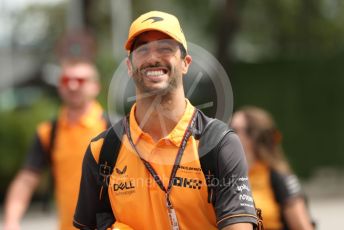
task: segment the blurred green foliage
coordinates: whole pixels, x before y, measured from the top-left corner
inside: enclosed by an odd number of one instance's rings
[[[0,196],[2,200],[4,197],[4,193],[10,181],[15,175],[17,171],[23,163],[28,147],[33,139],[36,125],[44,120],[48,120],[53,118],[57,110],[57,101],[49,97],[44,96],[31,107],[21,108],[6,112],[0,112],[0,144],[1,148],[0,155]]]
[[[246,105],[254,105],[262,107],[271,112],[276,122],[282,133],[283,137],[282,143],[285,149],[285,152],[292,166],[297,173],[304,177],[310,176],[316,169],[324,167],[335,167],[339,169],[343,168],[344,162],[344,142],[342,142],[344,126],[344,108],[341,101],[344,97],[344,80],[341,69],[343,56],[338,56],[329,59],[307,60],[300,61],[290,60],[277,60],[257,64],[237,63],[230,74],[236,77],[231,81],[234,93],[235,108]]]

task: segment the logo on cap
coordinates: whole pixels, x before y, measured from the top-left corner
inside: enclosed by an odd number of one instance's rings
[[[150,23],[153,23],[164,20],[162,17],[156,17],[152,16],[154,17],[150,17],[146,19],[141,22],[142,23],[151,19],[153,21]]]

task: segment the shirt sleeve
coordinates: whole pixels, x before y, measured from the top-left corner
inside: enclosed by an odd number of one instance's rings
[[[274,191],[277,202],[283,206],[284,205],[291,199],[297,197],[301,197],[303,196],[300,183],[296,175],[290,174],[284,174],[280,173],[275,170],[271,170],[271,181]]]
[[[216,193],[215,208],[218,228],[221,229],[229,225],[237,223],[251,223],[256,226],[257,222],[257,219],[255,207],[248,179],[248,169],[242,145],[237,135],[229,132],[220,143],[218,154],[218,162],[219,184],[216,189]]]
[[[44,148],[41,140],[38,134],[39,133],[36,133],[33,140],[31,147],[30,147],[25,160],[23,167],[25,169],[31,170],[39,173],[41,172],[49,166],[49,157],[47,152]]]

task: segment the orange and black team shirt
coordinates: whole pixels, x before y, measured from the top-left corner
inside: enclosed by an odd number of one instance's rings
[[[199,140],[193,136],[189,138],[171,190],[170,198],[176,213],[180,229],[220,229],[228,225],[241,222],[256,224],[256,216],[254,204],[247,177],[247,167],[242,146],[237,135],[231,133],[226,135],[219,145],[217,168],[219,175],[219,183],[224,180],[229,183],[219,187],[216,194],[214,207],[208,200],[208,192],[205,177],[202,171],[198,153]],[[111,205],[116,221],[112,227],[127,227],[122,229],[170,229],[170,222],[166,205],[166,195],[159,187],[129,143],[128,137],[124,135],[116,164],[109,182],[108,192]],[[156,142],[151,137],[148,133],[143,132],[135,120],[135,105],[132,107],[129,118],[130,129],[133,142],[144,159],[148,161],[158,174],[167,189],[167,186],[176,155],[186,130],[194,112],[195,108],[187,101],[186,111],[176,126],[167,136]],[[96,228],[95,200],[99,199],[99,191],[97,186],[98,178],[98,163],[100,151],[104,140],[104,132],[91,142],[85,156],[83,164],[83,172],[78,203],[74,219],[74,225],[79,228],[88,228],[92,229]],[[197,116],[196,123],[198,127],[204,127],[206,118]]]
[[[249,171],[249,178],[251,182],[251,188],[256,205],[262,210],[264,221],[264,229],[269,230],[289,230],[288,226],[283,214],[286,207],[296,198],[304,199],[300,183],[295,175],[278,172],[262,162],[258,162],[253,164]]]
[[[32,147],[28,154],[23,168],[39,173],[50,166],[50,158],[55,185],[55,193],[57,201],[60,229],[63,230],[75,229],[72,223],[78,196],[81,174],[82,162],[85,151],[91,139],[96,135],[106,129],[107,123],[103,116],[103,111],[101,107],[97,102],[93,102],[91,107],[87,113],[77,122],[72,124],[68,122],[65,108],[62,108],[57,119],[57,129],[53,149],[51,153],[51,158],[48,154],[51,131],[52,126],[50,122],[44,122],[39,125],[37,131]]]

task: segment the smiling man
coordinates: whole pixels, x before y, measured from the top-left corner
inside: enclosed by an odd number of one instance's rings
[[[187,53],[187,44],[178,20],[175,16],[163,12],[153,11],[142,15],[132,23],[125,47],[129,54],[127,61],[128,73],[134,80],[136,88],[136,102],[131,109],[130,114],[114,126],[118,136],[111,136],[112,128],[92,140],[84,158],[82,178],[77,209],[74,218],[74,225],[81,229],[104,229],[110,226],[114,229],[225,229],[243,230],[252,229],[257,223],[257,218],[247,178],[247,168],[242,147],[237,136],[230,131],[224,123],[207,117],[190,103],[184,94],[183,77],[187,72],[192,60],[191,56]],[[201,154],[200,146],[208,144],[206,136],[219,137],[216,147],[207,154]],[[217,180],[217,184],[210,181],[207,173]],[[216,124],[223,129],[217,129],[211,124]],[[213,171],[208,165],[216,165]],[[108,207],[104,208],[108,197]],[[206,135],[207,130],[212,130],[210,134]],[[110,156],[107,161],[105,155]]]

